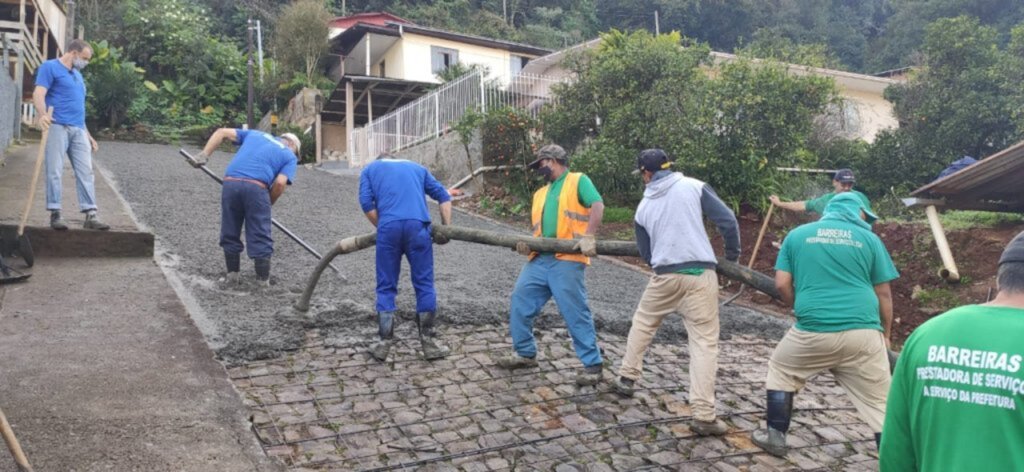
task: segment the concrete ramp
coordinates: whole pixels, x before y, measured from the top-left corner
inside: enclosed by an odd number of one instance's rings
[[[250,431],[249,412],[191,318],[189,312],[153,259],[153,235],[136,227],[129,208],[98,171],[95,179],[101,216],[113,229],[107,232],[81,230],[83,217],[77,210],[73,176],[69,169],[64,181],[65,218],[74,229],[61,232],[49,230],[42,185],[37,189],[29,234],[37,256],[32,278],[23,283],[0,286],[0,404],[35,470],[255,471],[280,470],[280,464],[266,456]],[[0,170],[0,219],[6,232],[13,230],[23,209],[33,168],[36,146],[16,147]],[[0,448],[0,472],[15,471],[15,464],[6,451]],[[13,258],[10,263],[20,269],[21,261]]]
[[[95,172],[95,186],[100,218],[112,227],[108,232],[82,229],[85,217],[78,209],[75,177],[69,163],[66,159],[62,185],[62,215],[70,227],[68,231],[55,231],[49,228],[49,213],[46,209],[45,196],[45,171],[40,175],[26,229],[34,251],[37,257],[152,257],[154,249],[154,238],[152,233],[140,230],[133,220],[128,209],[100,172]],[[35,166],[39,144],[34,143],[29,145],[15,146],[5,156],[0,172],[0,230],[6,237],[15,234],[23,212]]]

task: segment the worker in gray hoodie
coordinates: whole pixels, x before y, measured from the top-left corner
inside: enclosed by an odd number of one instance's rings
[[[636,240],[640,254],[656,273],[650,280],[634,313],[623,360],[614,389],[622,396],[631,397],[642,374],[643,357],[664,317],[675,312],[681,314],[688,334],[690,359],[690,402],[694,418],[690,430],[701,435],[724,435],[729,427],[718,418],[715,412],[714,386],[717,370],[719,328],[718,281],[715,270],[717,261],[703,223],[705,215],[715,223],[725,242],[725,255],[728,260],[737,261],[740,253],[739,227],[735,215],[706,183],[671,170],[671,163],[663,149],[647,149],[638,154],[636,174],[640,174],[646,185],[643,199],[636,210],[635,219]]]

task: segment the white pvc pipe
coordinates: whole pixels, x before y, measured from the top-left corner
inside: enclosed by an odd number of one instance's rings
[[[961,279],[950,249],[935,206],[930,204],[925,208],[925,212],[943,263],[944,268],[939,271],[939,276],[948,282],[957,282]]]

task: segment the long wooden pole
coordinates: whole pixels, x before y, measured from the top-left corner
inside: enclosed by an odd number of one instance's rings
[[[0,432],[18,467],[19,472],[32,472],[33,470],[18,441],[11,427],[2,411],[0,411]]]
[[[533,251],[555,253],[580,253],[576,246],[578,240],[530,237],[516,234],[505,234],[451,225],[432,225],[432,234],[440,234],[450,239],[514,249],[519,242],[526,243]],[[310,299],[321,274],[333,258],[376,245],[376,233],[370,233],[341,240],[320,261],[307,281],[303,294],[295,303],[294,308],[303,312],[308,311]],[[777,299],[780,298],[772,278],[720,257],[717,261],[717,272],[724,276],[744,283]],[[598,240],[597,245],[597,253],[603,255],[639,257],[639,252],[634,242]]]
[[[765,217],[761,228],[752,251],[752,252],[747,268],[752,269],[757,257],[762,240],[771,219],[774,208],[774,204],[771,204]]]

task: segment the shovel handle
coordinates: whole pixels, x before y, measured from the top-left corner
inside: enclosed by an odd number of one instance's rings
[[[45,150],[48,138],[49,126],[42,130],[41,138],[33,175],[29,189],[28,196],[21,220],[18,229],[17,234],[20,238],[24,233],[24,229],[27,223],[28,217],[34,200],[35,190],[41,171],[43,163],[45,159]],[[46,111],[46,116],[52,116],[53,107],[49,107]]]
[[[308,252],[318,259],[323,259],[322,255],[312,247],[275,219],[271,218],[272,225],[277,228],[302,247]],[[183,156],[190,165],[197,167],[221,185],[223,185],[223,180],[209,169],[205,164],[198,164],[195,158],[184,149],[179,149],[179,153]],[[348,280],[335,265],[329,263],[329,267],[344,280]]]
[[[26,457],[11,427],[2,411],[0,411],[0,432],[17,465],[20,472],[32,472],[33,470]]]

